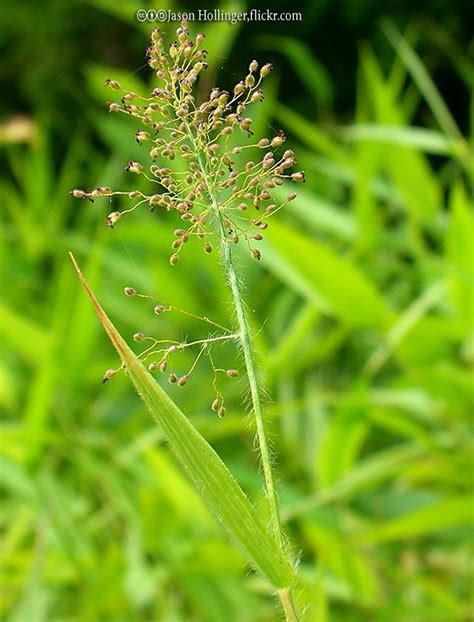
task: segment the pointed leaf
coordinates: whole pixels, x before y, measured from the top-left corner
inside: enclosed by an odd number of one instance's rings
[[[269,580],[276,588],[286,588],[292,583],[293,573],[283,551],[277,544],[270,532],[261,522],[255,510],[242,490],[218,455],[149,373],[120,335],[100,305],[81,272],[72,254],[69,253],[81,281],[93,304],[96,312],[106,332],[119,355],[132,382],[147,408],[164,431],[170,447],[192,485],[198,493],[211,513],[246,554],[250,560]]]

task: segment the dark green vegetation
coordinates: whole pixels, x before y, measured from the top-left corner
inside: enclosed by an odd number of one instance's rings
[[[472,316],[474,271],[470,144],[467,134],[468,89],[473,66],[443,31],[433,40],[416,22],[407,31],[405,44],[391,24],[385,23],[373,45],[360,48],[352,115],[332,120],[331,92],[340,92],[308,50],[296,40],[297,26],[288,27],[285,41],[261,37],[248,58],[244,47],[232,47],[239,30],[218,23],[205,27],[213,74],[224,87],[256,55],[290,63],[299,95],[287,94],[276,71],[253,123],[285,130],[309,179],[296,200],[267,230],[260,264],[241,254],[264,379],[284,517],[294,549],[300,558],[297,602],[309,606],[307,620],[440,622],[467,621],[472,617],[469,519],[472,515],[472,474],[471,415],[474,398],[471,371],[474,355]],[[101,376],[118,362],[77,282],[66,253],[72,248],[110,316],[126,337],[137,331],[179,339],[200,334],[201,324],[178,313],[155,316],[152,303],[123,296],[125,284],[198,314],[229,325],[229,296],[213,257],[204,255],[199,244],[188,247],[178,266],[168,265],[174,219],[138,211],[110,232],[104,225],[108,202],[80,203],[68,197],[71,187],[126,186],[125,162],[145,157],[132,138],[137,124],[108,114],[102,104],[113,96],[102,85],[109,76],[138,91],[149,76],[113,55],[113,67],[77,61],[84,78],[69,85],[63,74],[50,88],[75,100],[75,108],[61,107],[30,81],[31,102],[38,107],[36,134],[27,144],[2,144],[2,162],[10,178],[1,181],[0,405],[3,412],[0,447],[2,615],[8,622],[263,621],[279,619],[266,582],[247,572],[243,557],[226,541],[180,473],[158,430],[122,375],[101,386]],[[221,420],[208,408],[213,396],[208,367],[199,367],[185,388],[170,388],[171,395],[218,452],[258,507],[263,483],[257,474],[252,424],[246,416],[238,379],[226,384],[227,415]],[[414,49],[428,50],[425,60],[439,59],[460,98],[439,91]],[[55,33],[68,28],[51,9],[40,29],[47,49],[47,26]],[[141,51],[147,41],[149,27],[131,31],[130,47]],[[239,367],[231,348],[221,351],[222,365]],[[79,124],[66,112],[83,108]]]

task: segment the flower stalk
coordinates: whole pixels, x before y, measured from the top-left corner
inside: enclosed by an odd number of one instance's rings
[[[207,188],[213,211],[216,214],[221,237],[221,253],[225,272],[231,289],[239,332],[240,344],[243,351],[252,404],[252,408],[256,422],[258,442],[265,482],[266,494],[269,503],[272,529],[275,538],[278,544],[283,548],[283,544],[277,496],[275,488],[270,456],[261,401],[251,335],[241,289],[233,258],[232,249],[233,242],[227,236],[222,216],[213,189],[208,181],[202,155],[199,159],[202,172],[205,176]]]
[[[225,415],[224,397],[217,385],[217,374],[231,379],[239,375],[236,369],[220,369],[214,365],[211,349],[216,343],[233,340],[241,346],[256,425],[258,445],[265,484],[271,527],[271,538],[289,570],[282,530],[269,446],[266,431],[252,336],[240,281],[234,258],[234,246],[239,243],[246,246],[255,260],[262,258],[258,246],[273,216],[298,195],[291,191],[283,202],[275,202],[271,191],[287,181],[305,183],[304,171],[291,172],[297,161],[291,149],[280,149],[286,140],[282,131],[270,138],[252,139],[252,118],[245,116],[247,106],[263,101],[264,95],[261,84],[273,67],[269,63],[260,67],[256,59],[251,62],[244,80],[237,83],[231,93],[217,88],[212,89],[208,100],[198,104],[193,94],[194,85],[206,67],[206,51],[200,48],[205,35],[198,33],[193,40],[184,21],[177,31],[177,40],[165,49],[163,34],[156,28],[152,33],[152,43],[148,50],[148,63],[155,72],[160,84],[148,97],[125,91],[119,102],[109,103],[109,111],[122,113],[137,118],[145,128],[135,131],[135,138],[139,145],[150,143],[151,166],[130,160],[125,167],[126,172],[146,180],[139,188],[131,191],[115,191],[103,186],[88,192],[78,189],[71,191],[72,197],[93,201],[106,196],[110,202],[128,197],[135,202],[129,209],[111,211],[105,219],[111,229],[125,216],[142,207],[176,213],[181,220],[181,226],[175,230],[169,262],[176,266],[185,247],[194,240],[202,243],[204,254],[211,254],[217,246],[233,299],[237,328],[234,332],[204,317],[200,319],[225,332],[187,343],[151,338],[140,332],[135,333],[134,341],[152,343],[140,356],[142,361],[155,357],[147,366],[150,372],[171,370],[168,380],[184,388],[203,355],[208,357],[214,373],[213,386],[216,395],[210,407],[220,418]],[[292,600],[291,587],[285,582],[275,584],[287,622],[296,622],[297,616]],[[179,377],[174,371],[172,359],[181,351],[197,346],[199,351],[188,371]],[[193,315],[161,302],[153,307],[156,316],[174,310]],[[124,295],[146,299],[152,297],[138,293],[133,287],[125,287]],[[248,144],[232,146],[232,138],[243,132]],[[107,84],[115,91],[122,91],[118,82],[108,79]],[[108,370],[103,379],[105,383],[120,370]],[[177,159],[181,160],[181,167],[171,163]],[[150,195],[143,190],[152,187]]]

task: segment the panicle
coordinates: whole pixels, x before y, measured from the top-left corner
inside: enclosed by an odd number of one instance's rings
[[[139,146],[145,144],[142,162],[129,160],[124,169],[138,185],[133,189],[114,191],[106,185],[88,191],[77,188],[70,191],[71,197],[94,202],[105,197],[110,205],[106,219],[108,227],[113,228],[120,219],[141,207],[150,212],[170,212],[178,222],[174,225],[169,262],[173,267],[179,262],[185,248],[196,239],[205,254],[222,252],[228,244],[243,244],[255,260],[260,260],[263,254],[258,248],[274,215],[298,197],[287,185],[306,182],[305,171],[295,170],[297,162],[293,150],[284,148],[286,137],[283,132],[254,138],[253,107],[264,100],[263,82],[273,69],[271,63],[260,65],[257,60],[251,60],[246,74],[229,90],[213,87],[205,99],[197,101],[195,95],[197,83],[208,68],[203,32],[192,36],[184,20],[177,29],[175,41],[168,45],[160,28],[153,29],[146,55],[148,64],[156,77],[156,85],[147,93],[127,91],[114,79],[106,79],[106,85],[117,93],[116,101],[108,103],[108,111],[133,117],[139,125],[134,135]],[[230,380],[238,376],[238,369],[216,369],[209,351],[214,343],[227,337],[223,336],[200,339],[195,343],[159,340],[137,331],[132,337],[137,344],[146,341],[146,347],[141,356],[150,372],[167,372],[169,382],[180,387],[187,385],[201,356],[208,356],[214,375],[213,388],[216,394],[210,408],[222,418],[226,411],[223,397],[217,386],[218,374]],[[192,346],[199,350],[189,371],[176,373],[174,367],[179,354]],[[157,317],[174,310],[172,306],[159,303],[152,308]],[[123,291],[128,297],[149,298],[128,285]],[[103,381],[107,382],[118,370],[105,371]],[[123,208],[123,201],[130,201],[130,207]]]

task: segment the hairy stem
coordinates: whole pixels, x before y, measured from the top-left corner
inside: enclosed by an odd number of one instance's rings
[[[222,216],[213,189],[206,176],[206,183],[213,209],[217,216],[222,240],[222,254],[225,271],[229,281],[235,306],[241,346],[244,354],[244,358],[250,389],[253,411],[256,419],[257,433],[265,482],[266,492],[270,508],[273,533],[279,545],[283,546],[278,503],[272,472],[270,454],[266,434],[255,363],[253,354],[250,330],[241,290],[232,255],[232,242],[227,236]],[[204,175],[206,174],[202,160],[200,162]]]
[[[286,622],[298,622],[298,617],[294,605],[290,588],[283,590],[279,590],[278,594],[285,614]]]
[[[244,305],[240,286],[233,261],[231,244],[230,240],[224,240],[223,245],[223,255],[225,268],[230,284],[235,306],[240,335],[240,340],[244,355],[245,363],[249,384],[253,409],[256,421],[258,439],[266,487],[266,491],[270,507],[273,531],[279,545],[283,546],[277,497],[273,479],[270,454],[265,429],[256,369],[252,347],[251,337],[246,312]]]
[[[221,246],[224,267],[231,289],[236,312],[240,341],[242,347],[251,396],[253,412],[255,416],[260,453],[265,482],[265,488],[270,510],[272,532],[279,547],[284,548],[277,496],[273,477],[271,461],[264,420],[252,343],[251,334],[241,289],[233,258],[232,250],[233,242],[228,238],[222,214],[213,188],[208,177],[203,157],[199,153],[199,160],[201,171],[204,177],[207,189],[213,210],[217,218],[222,241]],[[287,622],[297,622],[297,616],[293,605],[290,588],[283,590],[279,590],[278,594],[284,611]]]

